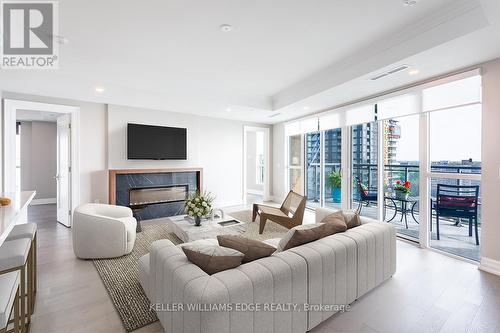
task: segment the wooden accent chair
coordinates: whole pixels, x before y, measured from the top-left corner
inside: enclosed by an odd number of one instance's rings
[[[260,217],[259,233],[262,234],[266,223],[268,219],[285,227],[290,229],[294,227],[302,224],[306,203],[306,197],[300,195],[292,191],[290,191],[282,204],[280,208],[257,204],[253,204],[253,209],[252,222],[254,222],[258,214]]]

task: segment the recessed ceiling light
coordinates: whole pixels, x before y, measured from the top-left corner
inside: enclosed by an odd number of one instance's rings
[[[230,108],[226,108],[226,112],[230,112],[233,110]]]
[[[95,91],[99,93],[103,93],[105,89],[102,87],[97,87],[96,86]]]
[[[403,0],[404,5],[409,6],[415,6],[418,2],[418,0]]]
[[[413,69],[408,72],[410,76],[411,75],[415,75],[419,74],[419,70],[417,69]]]
[[[308,110],[311,108],[309,106],[305,106],[304,105],[303,110]]]
[[[221,24],[223,25],[219,25],[221,26],[219,27],[222,32],[228,32],[233,30],[233,27],[231,25],[227,24]]]

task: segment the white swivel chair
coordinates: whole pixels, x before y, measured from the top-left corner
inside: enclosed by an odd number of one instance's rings
[[[73,217],[73,249],[75,254],[78,258],[85,259],[111,258],[123,256],[130,253],[133,249],[136,237],[136,228],[137,222],[132,213],[132,211],[129,207],[101,204],[83,204],[76,208]]]

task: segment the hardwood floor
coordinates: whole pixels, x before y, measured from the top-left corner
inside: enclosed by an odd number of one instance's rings
[[[500,277],[479,271],[476,266],[429,251],[420,249],[407,243],[398,240],[398,268],[394,277],[353,304],[349,312],[337,314],[310,332],[324,332],[500,332]],[[29,220],[38,224],[38,273],[38,294],[31,332],[124,332],[121,322],[91,261],[77,260],[72,251],[71,230],[56,222],[54,204],[29,207]],[[134,332],[164,332],[158,322]],[[307,212],[305,217],[308,222],[313,221],[313,212]],[[235,212],[249,207],[231,207]]]

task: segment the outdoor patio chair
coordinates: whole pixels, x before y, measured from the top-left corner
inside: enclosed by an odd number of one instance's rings
[[[262,234],[266,223],[268,219],[289,229],[302,224],[306,203],[306,197],[298,194],[292,191],[290,191],[282,204],[280,208],[258,204],[254,204],[253,207],[252,222],[254,222],[258,214],[260,217],[259,233]]]
[[[357,211],[360,215],[363,205],[365,202],[367,207],[371,204],[369,203],[373,203],[377,204],[378,196],[377,191],[370,191],[368,187],[362,183],[358,176],[357,178],[356,176],[357,187],[359,192],[360,198],[360,200],[359,205]]]
[[[479,185],[455,185],[437,184],[437,193],[436,200],[431,200],[432,205],[430,206],[436,211],[436,226],[437,240],[440,240],[440,218],[446,217],[451,218],[468,219],[469,223],[469,237],[472,237],[472,225],[474,222],[476,245],[479,245],[478,221]]]

